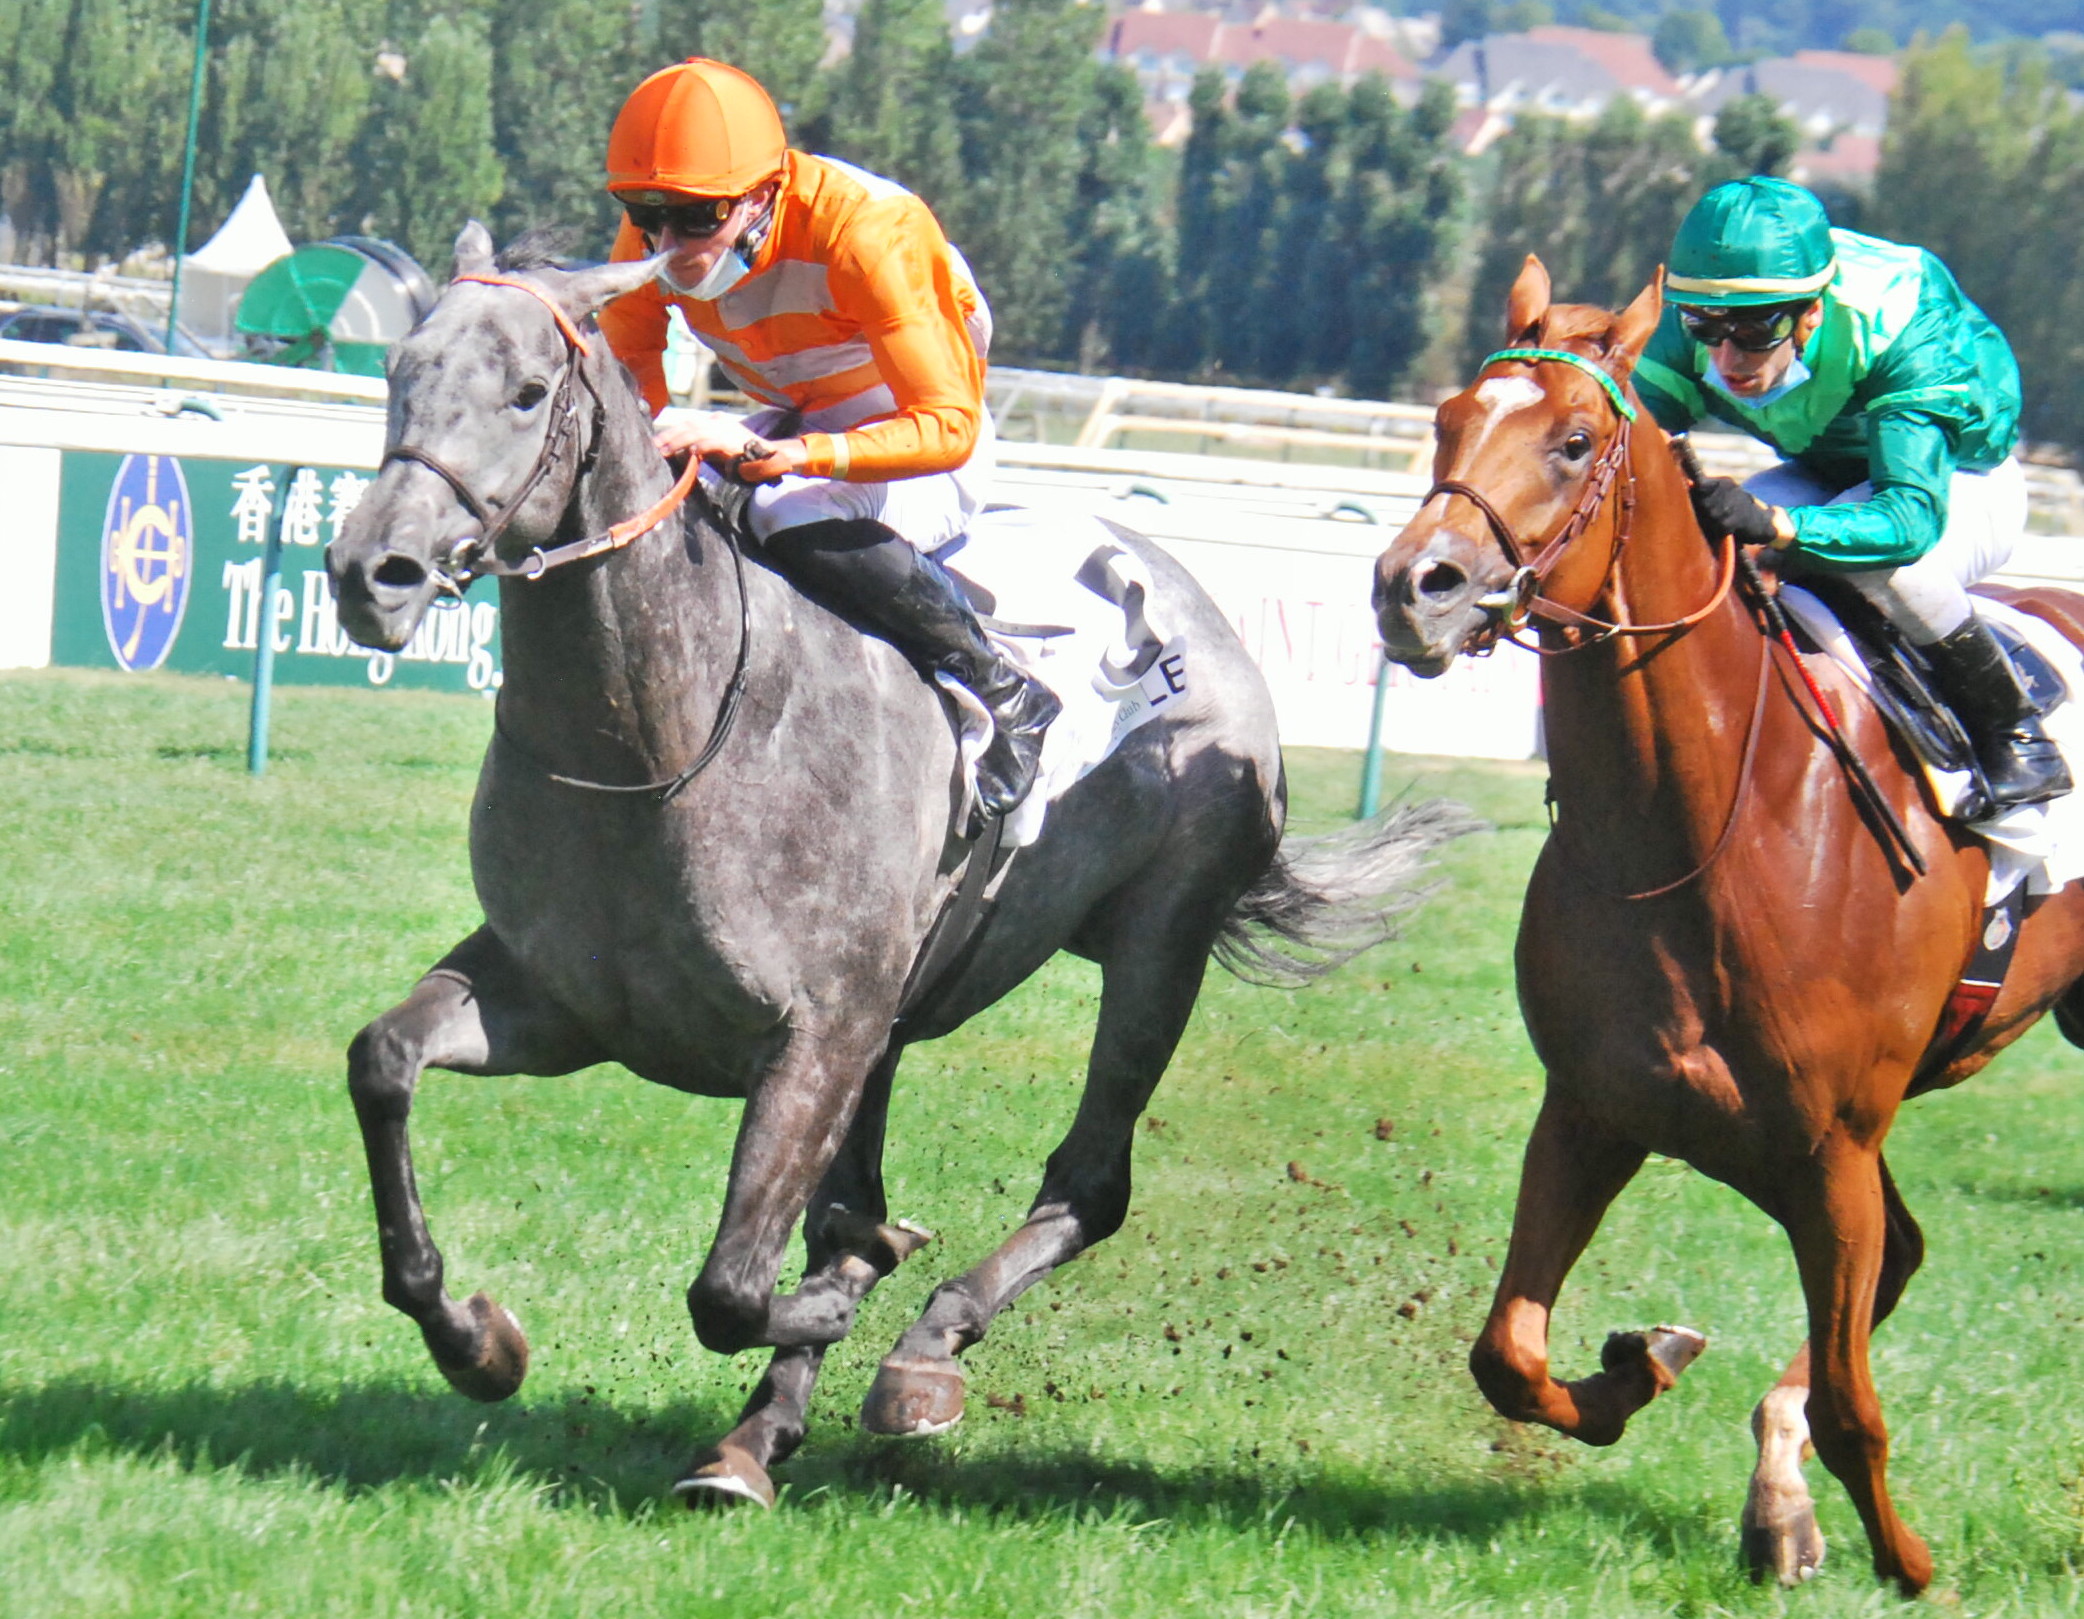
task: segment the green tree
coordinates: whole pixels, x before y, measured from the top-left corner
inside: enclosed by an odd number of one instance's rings
[[[1083,162],[1079,136],[1096,70],[1093,53],[1103,16],[1099,9],[1069,0],[1000,0],[985,38],[957,62],[956,79],[966,185],[944,220],[965,250],[994,309],[997,352],[1010,357],[1050,357],[1062,340],[1075,254],[1070,232]]]
[[[1801,143],[1801,131],[1794,121],[1782,112],[1778,102],[1766,93],[1755,93],[1731,99],[1720,109],[1713,127],[1713,143],[1741,175],[1784,175]]]
[[[1686,74],[1724,65],[1732,59],[1730,44],[1719,16],[1708,10],[1680,9],[1666,12],[1657,21],[1652,34],[1652,49],[1660,63],[1672,74]]]
[[[955,113],[954,54],[941,0],[869,0],[857,18],[852,51],[833,73],[818,116],[805,138],[817,148],[900,182],[938,209],[951,205],[963,186],[962,141]]]
[[[1417,106],[1405,111],[1382,79],[1370,77],[1356,84],[1348,99],[1343,160],[1335,177],[1334,231],[1326,237],[1308,278],[1314,294],[1327,299],[1314,353],[1318,365],[1360,397],[1390,397],[1428,344],[1427,298],[1447,262],[1461,196],[1461,176],[1447,138],[1456,111],[1451,90],[1442,83],[1430,84]]]
[[[1170,245],[1161,217],[1172,166],[1154,144],[1143,110],[1141,88],[1133,73],[1118,63],[1099,68],[1079,131],[1081,160],[1072,233],[1077,269],[1058,353],[1075,361],[1081,371],[1141,370],[1152,362],[1156,318],[1173,296]]]
[[[212,13],[213,47],[199,135],[195,206],[198,219],[219,221],[237,203],[253,173],[264,174],[283,226],[296,239],[314,239],[351,226],[360,183],[352,157],[364,136],[373,98],[376,40],[368,8],[342,0],[309,0],[292,8],[267,0],[228,0]]]
[[[699,54],[736,65],[758,80],[775,99],[790,127],[815,113],[819,65],[825,50],[822,0],[657,0],[657,47],[661,64]]]
[[[506,0],[490,13],[495,148],[504,171],[504,191],[492,222],[503,241],[532,226],[572,226],[581,232],[588,251],[606,256],[619,212],[603,192],[603,163],[609,130],[618,107],[653,64],[632,9],[578,0]]]
[[[1876,234],[1927,247],[1945,262],[1963,288],[2006,331],[2021,368],[2025,403],[2024,426],[2029,435],[2084,450],[2084,300],[2075,268],[2084,252],[2084,121],[2035,54],[2021,55],[2008,75],[2003,59],[1975,51],[1962,29],[1907,54],[1875,185],[1872,213]]]
[[[1617,99],[1587,129],[1545,118],[1523,118],[1498,144],[1497,176],[1488,202],[1486,226],[1471,293],[1464,343],[1465,362],[1471,364],[1495,347],[1506,294],[1527,253],[1538,254],[1550,271],[1559,300],[1620,307],[1639,292],[1663,260],[1684,212],[1706,187],[1728,177],[1728,160],[1701,151],[1683,114],[1650,119],[1629,99]]]
[[[492,105],[492,56],[483,23],[474,17],[436,16],[410,46],[402,78],[381,81],[362,146],[369,180],[365,193],[368,225],[377,233],[397,241],[436,274],[446,273],[454,237],[467,218],[486,219],[502,195],[505,174],[495,147]]]
[[[143,234],[130,210],[143,206],[145,229],[171,236],[171,209],[152,205],[154,186],[164,185],[169,163],[179,164],[178,146],[155,131],[180,126],[192,46],[155,0],[17,0],[0,23],[0,49],[5,49],[4,104],[0,104],[0,196],[30,254],[54,259],[119,254]]]

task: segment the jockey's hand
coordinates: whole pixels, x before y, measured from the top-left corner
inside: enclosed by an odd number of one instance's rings
[[[670,408],[659,413],[654,422],[654,444],[661,454],[671,459],[691,454],[723,467],[757,441],[740,419],[724,413]]]
[[[1783,548],[1794,539],[1794,528],[1785,511],[1760,501],[1731,478],[1710,476],[1693,485],[1692,496],[1697,517],[1711,539],[1727,535],[1740,544]]]
[[[732,458],[725,470],[741,482],[751,485],[771,483],[784,476],[800,472],[808,460],[808,448],[799,437],[768,442],[752,437],[748,444]]]

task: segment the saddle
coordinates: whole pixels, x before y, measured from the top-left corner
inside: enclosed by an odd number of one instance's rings
[[[1908,641],[1867,598],[1840,578],[1811,575],[1798,583],[1836,617],[1871,677],[1872,694],[1887,723],[1935,770],[1969,774],[1977,784],[1954,808],[1952,818],[1966,822],[1977,820],[1989,800],[1968,734],[1941,696],[1925,653]],[[2065,681],[2044,654],[1999,617],[1985,619],[2009,658],[2038,715],[2045,718],[2067,699]],[[1797,634],[1806,652],[1822,651],[1797,621]]]

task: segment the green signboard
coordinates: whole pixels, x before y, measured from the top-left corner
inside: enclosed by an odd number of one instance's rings
[[[337,622],[322,551],[373,480],[365,471],[67,451],[62,465],[52,651],[54,664],[137,670],[153,668],[251,678],[260,634],[273,636],[276,682],[426,688],[492,693],[500,682],[499,614],[490,596],[430,610],[411,643],[396,654],[372,652],[349,641]],[[283,543],[281,572],[272,604],[261,601],[268,526],[279,509]]]

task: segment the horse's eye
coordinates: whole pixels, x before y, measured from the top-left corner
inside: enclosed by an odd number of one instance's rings
[[[1581,430],[1572,432],[1565,440],[1562,447],[1566,457],[1573,461],[1582,461],[1591,453],[1592,439],[1590,434]]]
[[[546,384],[536,379],[523,384],[516,394],[513,403],[515,408],[524,411],[533,409],[537,405],[547,396],[548,389]]]

